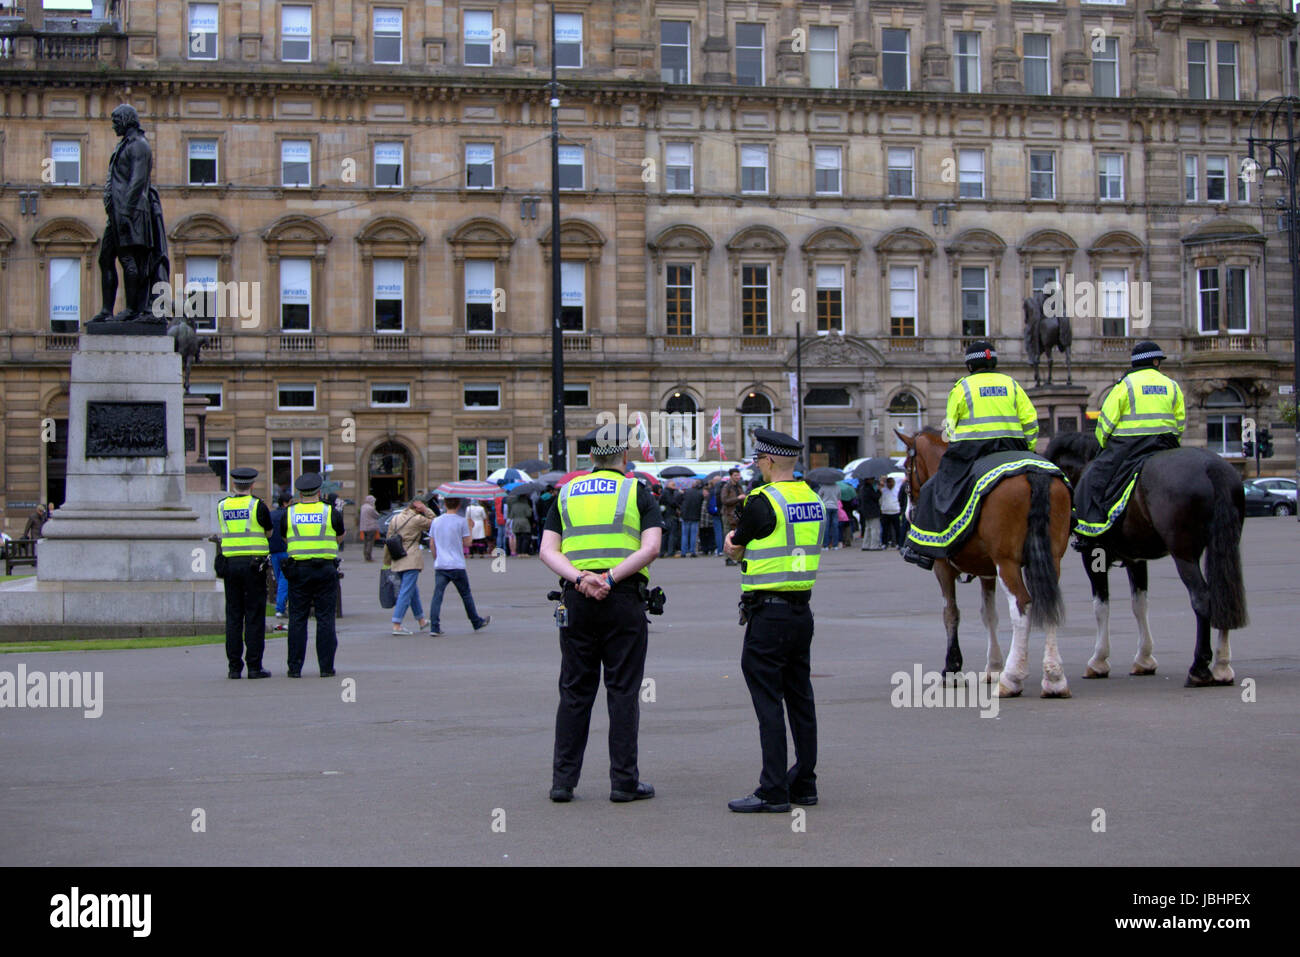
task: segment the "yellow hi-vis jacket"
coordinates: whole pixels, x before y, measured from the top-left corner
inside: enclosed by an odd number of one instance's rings
[[[813,587],[819,565],[819,556],[825,509],[819,497],[804,481],[770,483],[757,489],[750,495],[763,495],[770,502],[776,517],[776,526],[768,536],[748,543],[745,548],[742,572],[742,591],[810,591]]]
[[[638,479],[621,476],[611,471],[598,471],[570,481],[560,489],[558,501],[562,528],[561,551],[577,569],[611,569],[637,551],[641,543],[641,517],[636,501]],[[639,572],[648,581],[650,576],[645,568]]]
[[[1038,422],[1036,410],[1025,392],[1014,379],[1002,373],[984,371],[965,376],[955,384],[948,398],[946,413],[953,441],[1005,438],[1023,438],[1032,452],[1038,433]]]
[[[333,560],[338,557],[338,543],[332,527],[331,507],[327,502],[295,504],[288,509],[286,527],[287,557],[296,560],[321,558]]]
[[[1130,372],[1110,390],[1099,415],[1095,435],[1103,449],[1110,439],[1171,433],[1181,437],[1185,427],[1185,406],[1183,394],[1177,383],[1154,368],[1144,367]]]
[[[256,521],[258,499],[250,495],[225,497],[218,503],[218,518],[221,553],[227,557],[252,556],[265,556],[269,554],[268,537]]]

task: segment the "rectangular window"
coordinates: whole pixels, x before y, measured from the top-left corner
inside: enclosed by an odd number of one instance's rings
[[[466,11],[463,18],[464,40],[463,64],[467,66],[491,66],[493,62],[492,51],[493,13],[489,11]]]
[[[556,13],[555,18],[555,60],[557,68],[579,68],[583,66],[582,54],[583,32],[583,14],[565,13]]]
[[[891,267],[889,272],[890,288],[890,335],[897,337],[910,337],[916,335],[917,297],[917,267]]]
[[[1050,36],[1045,34],[1026,34],[1023,38],[1024,57],[1023,61],[1025,92],[1032,95],[1051,95],[1051,85]]]
[[[507,455],[507,439],[485,439],[485,472],[488,474],[507,467],[508,462]]]
[[[80,258],[60,258],[49,259],[49,295],[51,332],[57,334],[68,334],[77,333],[80,326],[81,310],[80,303],[81,281]]]
[[[579,333],[585,331],[586,262],[561,262],[561,331]]]
[[[741,286],[742,316],[742,336],[766,336],[769,332],[769,321],[768,308],[769,302],[768,267],[759,265],[743,265],[742,269]]]
[[[376,332],[402,332],[404,327],[403,319],[405,261],[400,259],[374,259],[372,263],[373,273],[374,327]]]
[[[500,409],[501,405],[500,387],[495,385],[486,385],[479,383],[465,385],[463,389],[463,400],[465,409],[478,409],[491,410]]]
[[[1187,156],[1184,160],[1184,194],[1186,202],[1197,202],[1199,194],[1199,183],[1198,160],[1197,156]]]
[[[1242,456],[1242,416],[1238,414],[1208,414],[1207,419],[1207,450],[1223,456]]]
[[[51,145],[51,157],[53,161],[54,181],[55,185],[80,185],[81,140],[52,140]]]
[[[809,32],[808,51],[810,78],[810,86],[817,88],[838,88],[838,29],[832,26],[812,26]]]
[[[304,474],[312,472],[323,475],[323,441],[318,438],[305,438],[300,441],[300,472]]]
[[[1198,269],[1198,326],[1201,334],[1217,334],[1219,330],[1219,304],[1220,300],[1219,273],[1217,268]]]
[[[985,193],[984,182],[984,150],[959,150],[959,198],[983,198]]]
[[[816,309],[817,331],[821,333],[843,333],[844,291],[844,266],[820,265],[816,267]]]
[[[218,152],[218,143],[216,139],[191,139],[187,142],[188,162],[188,185],[214,185],[217,181],[218,168],[217,164]]]
[[[690,23],[678,21],[662,21],[660,27],[661,41],[660,45],[661,59],[661,82],[673,84],[690,84]]]
[[[558,151],[559,155],[559,188],[564,189],[582,190],[585,184],[585,163],[584,148],[579,146],[561,146]]]
[[[760,24],[738,23],[736,27],[736,72],[737,84],[743,86],[763,86],[765,81],[764,62],[764,41],[765,27]]]
[[[1030,195],[1031,199],[1051,200],[1056,198],[1055,167],[1055,153],[1051,151],[1030,151]]]
[[[815,171],[815,192],[819,194],[826,194],[837,195],[841,193],[841,147],[815,147],[814,151]]]
[[[666,334],[670,336],[688,336],[693,334],[694,289],[693,280],[693,267],[688,265],[669,265],[666,269]]]
[[[1188,97],[1195,99],[1209,99],[1208,42],[1203,40],[1188,40],[1187,45],[1188,75]]]
[[[1118,97],[1119,91],[1118,38],[1106,37],[1102,39],[1102,50],[1094,50],[1092,59],[1094,95],[1101,97]]]
[[[403,9],[397,8],[377,8],[373,10],[372,22],[373,26],[374,62],[382,64],[402,64]]]
[[[465,274],[466,331],[470,333],[494,333],[493,293],[495,286],[495,261],[470,260],[465,262]]]
[[[588,385],[566,383],[564,388],[563,397],[564,405],[568,407],[585,408],[590,406],[590,386]]]
[[[458,441],[457,476],[459,481],[474,480],[478,478],[478,445],[477,440],[462,439]]]
[[[1226,325],[1228,333],[1249,333],[1248,295],[1247,279],[1248,273],[1246,267],[1227,267],[1225,271],[1225,293],[1224,300]]]
[[[370,403],[372,407],[410,407],[410,386],[405,384],[377,383],[370,387]]]
[[[311,183],[311,142],[306,140],[283,140],[281,144],[282,186],[289,187],[309,187]]]
[[[188,58],[192,60],[214,60],[218,58],[218,3],[189,3],[188,8]]]
[[[216,332],[219,305],[217,301],[218,283],[218,261],[216,257],[202,256],[186,257],[183,290],[186,303],[185,310],[187,315],[192,315],[196,331]]]
[[[961,321],[962,335],[969,337],[985,337],[988,333],[988,312],[987,269],[983,267],[962,267],[960,271]]]
[[[767,193],[768,155],[768,148],[764,146],[745,145],[741,147],[741,193]]]
[[[281,60],[287,62],[309,62],[311,58],[312,24],[312,7],[308,6],[285,5],[281,9]]]
[[[1103,200],[1123,200],[1124,196],[1123,173],[1123,154],[1103,153],[1098,155],[1099,198]]]
[[[221,384],[198,383],[192,383],[190,389],[190,395],[207,397],[208,402],[207,411],[220,411],[223,407],[223,388]]]
[[[1228,156],[1206,156],[1206,202],[1227,202],[1227,182]]]
[[[273,485],[279,490],[292,490],[292,484],[294,477],[293,443],[291,439],[272,439],[272,477]]]
[[[280,285],[281,330],[306,332],[311,330],[311,260],[303,258],[286,258],[280,260]]]
[[[404,149],[402,141],[395,142],[375,142],[373,151],[374,173],[374,186],[381,188],[390,188],[403,186]]]
[[[955,68],[957,88],[958,92],[979,92],[981,88],[980,69],[980,35],[974,32],[956,32],[955,37]]]
[[[1217,98],[1225,100],[1236,100],[1238,96],[1237,51],[1237,43],[1228,41],[1216,41]]]
[[[1238,167],[1237,186],[1236,190],[1238,203],[1249,203],[1249,181],[1247,171],[1251,166],[1243,156]]]
[[[316,405],[316,386],[301,384],[280,384],[277,389],[277,407],[282,410],[297,409],[314,409]]]
[[[1124,337],[1128,335],[1128,271],[1123,268],[1102,268],[1101,273],[1101,288],[1100,293],[1102,321],[1101,335],[1109,337]]]
[[[693,144],[668,144],[665,148],[666,182],[667,192],[693,193]]]
[[[470,189],[491,189],[494,185],[494,144],[466,144],[465,151],[466,177],[466,187]]]
[[[213,473],[219,477],[222,491],[227,491],[229,484],[229,439],[215,439],[209,438],[207,442],[206,454],[207,462]]]
[[[1031,293],[1035,294],[1042,292],[1051,293],[1052,289],[1056,287],[1059,281],[1057,267],[1033,267],[1031,271]]]
[[[908,30],[892,29],[883,29],[882,34],[882,64],[881,71],[883,88],[892,91],[910,91],[909,42],[910,35]]]
[[[914,193],[914,150],[910,148],[889,148],[887,161],[888,167],[888,195],[892,197],[912,197]]]

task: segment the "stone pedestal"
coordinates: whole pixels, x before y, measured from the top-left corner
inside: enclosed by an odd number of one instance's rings
[[[71,366],[66,500],[47,522],[38,546],[37,579],[0,585],[0,639],[212,633],[222,630],[224,603],[221,586],[212,573],[214,546],[205,540],[198,514],[186,502],[186,460],[180,360],[168,336],[82,336]]]
[[[1086,417],[1089,396],[1088,389],[1081,385],[1049,385],[1027,388],[1026,392],[1038,413],[1040,425],[1040,438],[1038,449],[1040,453],[1046,449],[1047,440],[1062,431],[1088,431],[1094,426]]]

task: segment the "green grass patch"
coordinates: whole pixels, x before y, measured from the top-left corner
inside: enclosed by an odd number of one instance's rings
[[[22,578],[33,577],[34,573],[35,572],[23,573],[8,575],[4,575],[0,574],[0,582],[14,580]]]
[[[225,641],[224,634],[156,637],[139,638],[67,640],[31,642],[0,643],[0,654],[115,650],[125,650],[219,644]],[[267,641],[286,637],[285,633],[267,633]]]

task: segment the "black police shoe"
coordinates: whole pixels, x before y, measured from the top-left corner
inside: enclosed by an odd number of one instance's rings
[[[819,802],[816,793],[808,795],[791,795],[790,803],[799,806],[814,806]]]
[[[248,679],[260,679],[272,677],[269,671],[259,667],[258,669],[250,668],[248,672]]]
[[[553,786],[549,793],[549,797],[552,802],[559,803],[566,803],[572,801],[574,796],[574,791],[573,787]]]
[[[242,676],[242,671],[238,669],[233,669],[228,669],[228,679],[240,679]]]
[[[932,569],[934,565],[934,559],[929,556],[917,552],[909,545],[905,545],[901,550],[900,554],[904,561],[914,564],[926,570]]]
[[[655,794],[654,787],[644,782],[638,782],[634,791],[610,790],[610,802],[623,803],[653,798]]]
[[[744,798],[728,802],[728,806],[731,811],[741,813],[771,812],[776,813],[784,813],[790,810],[790,803],[771,803],[761,798],[756,794],[752,794]]]
[[[319,673],[321,678],[327,678],[334,677],[337,673],[333,670],[323,670]]]
[[[301,670],[292,670],[292,669],[287,672],[287,676],[290,678],[301,678]]]

